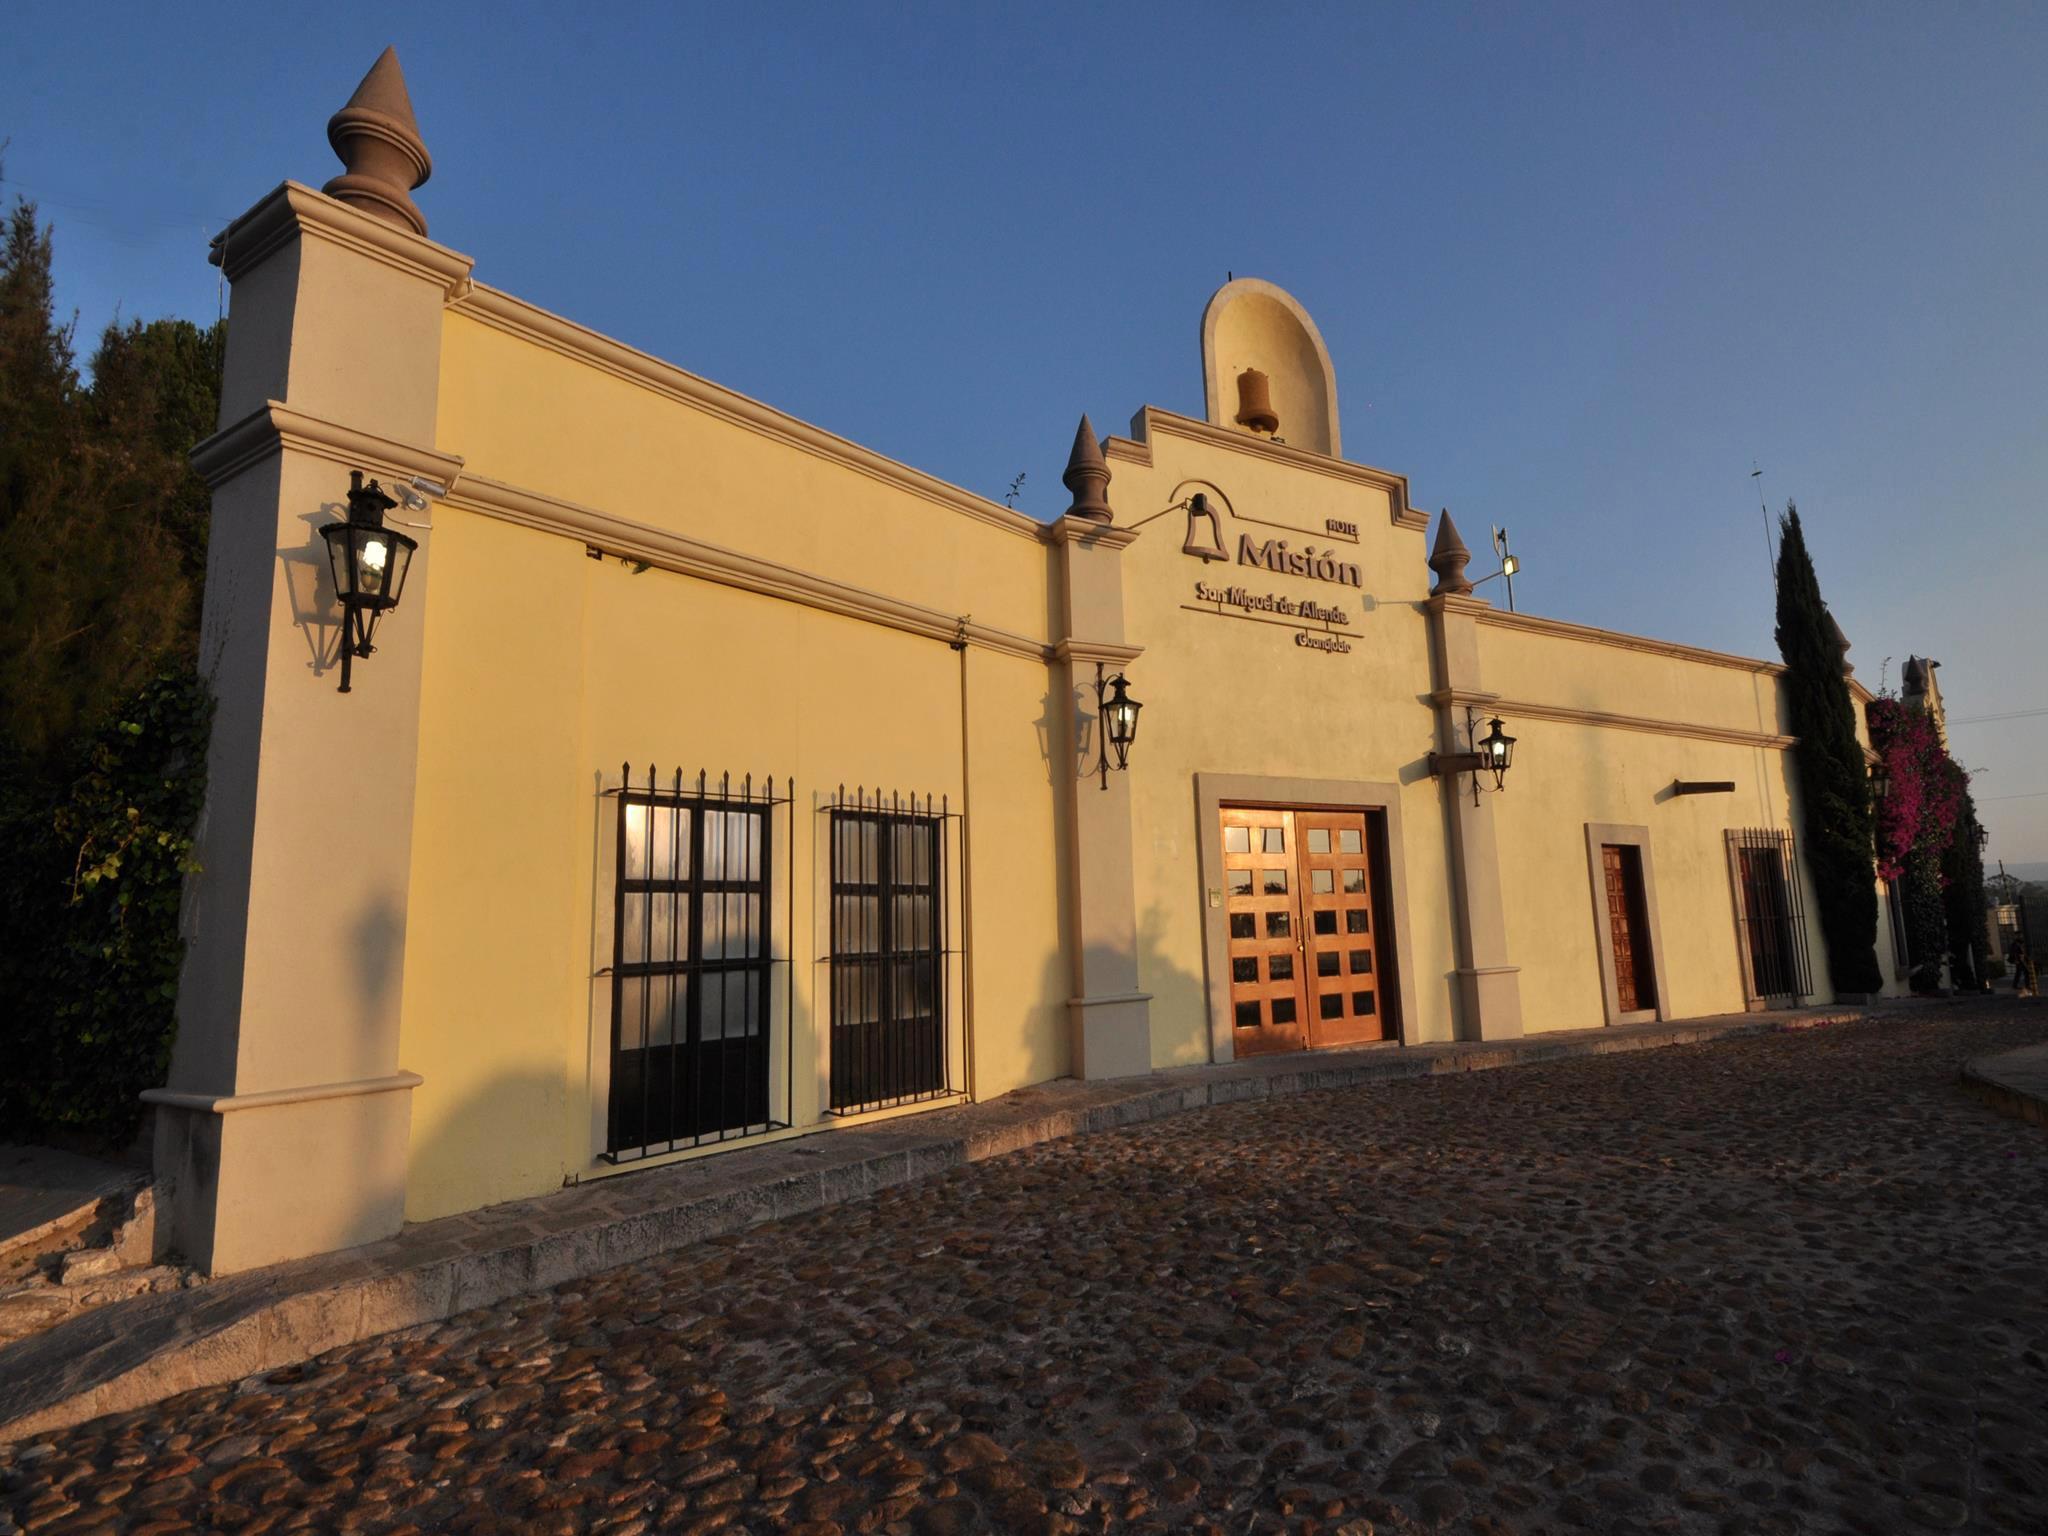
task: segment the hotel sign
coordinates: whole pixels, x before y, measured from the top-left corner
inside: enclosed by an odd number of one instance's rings
[[[1331,551],[1319,551],[1311,544],[1298,551],[1292,550],[1286,539],[1255,543],[1250,535],[1241,534],[1238,540],[1237,561],[1242,565],[1259,567],[1278,574],[1299,576],[1361,588],[1363,584],[1361,569],[1358,563],[1336,559]]]
[[[1328,654],[1346,654],[1352,649],[1349,640],[1331,627],[1353,622],[1347,608],[1305,597],[1287,597],[1275,592],[1256,592],[1246,587],[1197,581],[1194,588],[1199,610],[1292,628],[1296,647]],[[1363,590],[1362,568],[1357,562],[1340,558],[1337,551],[1306,544],[1297,549],[1285,538],[1259,540],[1248,534],[1238,534],[1235,563],[1281,576],[1303,578],[1360,589],[1360,606],[1368,612],[1377,605]],[[1219,517],[1203,495],[1190,498],[1188,528],[1182,552],[1206,562],[1231,560],[1224,545]],[[1330,532],[1335,533],[1348,526],[1331,519]],[[1321,629],[1296,627],[1321,624]]]

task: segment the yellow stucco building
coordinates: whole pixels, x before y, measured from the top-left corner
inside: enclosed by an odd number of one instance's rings
[[[1101,1078],[1269,1051],[1474,1039],[1827,1000],[1775,665],[1501,610],[1475,594],[1455,529],[1410,505],[1406,479],[1343,458],[1336,372],[1309,314],[1273,285],[1237,279],[1210,298],[1200,330],[1206,419],[1141,409],[1124,437],[1079,430],[1066,469],[1074,507],[1049,525],[909,468],[476,281],[471,259],[430,241],[409,195],[428,167],[390,54],[329,128],[348,170],[322,191],[286,182],[217,242],[234,293],[220,431],[196,456],[215,493],[202,648],[219,700],[174,1064],[157,1104],[158,1161],[179,1246],[215,1272],[356,1244],[420,1220],[767,1137],[812,1134],[1073,1074]],[[1143,705],[1133,743],[1116,742],[1117,678]],[[1488,737],[1516,742],[1498,781]]]

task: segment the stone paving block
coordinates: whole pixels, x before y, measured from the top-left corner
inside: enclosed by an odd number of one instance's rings
[[[264,1322],[260,1311],[254,1308],[223,1326],[193,1336],[174,1349],[138,1368],[142,1371],[161,1367],[174,1392],[231,1381],[271,1368],[271,1364],[264,1351]]]
[[[2035,1212],[2048,1141],[1983,1113],[1954,1082],[1963,1059],[2048,1025],[2015,1010],[1937,1029],[1904,1023],[1793,1041],[1766,1024],[1742,1050],[1663,1061],[1677,1030],[1546,1044],[1547,1071],[1468,1078],[1492,1046],[1403,1053],[1405,1083],[1374,1064],[1261,1067],[1261,1081],[1333,1090],[1386,1082],[1398,1091],[1236,1100],[920,1180],[871,1205],[760,1227],[707,1250],[673,1252],[325,1356],[295,1388],[259,1379],[132,1409],[0,1452],[0,1528],[133,1528],[156,1510],[68,1511],[101,1486],[178,1489],[171,1514],[211,1529],[1034,1530],[1146,1536],[1175,1531],[1672,1530],[1956,1529],[2036,1536],[2048,1469],[2036,1342],[2048,1336],[2048,1251]],[[1102,1096],[1048,1094],[999,1122],[1004,1137],[1109,1121]],[[693,1171],[668,1186],[709,1227],[745,1216],[732,1179]],[[786,1207],[819,1163],[777,1155],[746,1167]],[[79,1418],[134,1399],[143,1380],[84,1386],[63,1407]],[[236,1459],[273,1460],[238,1493],[208,1487]],[[901,1129],[874,1143],[886,1167],[909,1168]],[[274,1305],[276,1286],[228,1291],[234,1306]],[[1185,1095],[1200,1079],[1175,1077],[1131,1090]],[[250,1406],[285,1396],[289,1416]],[[865,1164],[834,1155],[842,1180]]]
[[[337,1288],[280,1296],[258,1314],[260,1322],[260,1353],[265,1360],[294,1361],[310,1358],[360,1338],[364,1296],[359,1286],[347,1285]]]
[[[126,1336],[118,1342],[82,1334],[27,1353],[0,1352],[0,1442],[14,1432],[8,1425],[66,1398],[85,1405],[143,1349],[176,1355],[190,1336],[218,1337],[204,1369],[225,1369],[245,1314],[288,1298],[347,1291],[357,1302],[293,1300],[274,1316],[257,1347],[263,1370],[301,1358],[316,1340],[342,1334],[351,1304],[361,1337],[403,1329],[650,1258],[685,1245],[933,1177],[952,1169],[1088,1132],[1137,1128],[1209,1105],[1248,1107],[1276,1097],[1447,1073],[1778,1030],[1794,1020],[1780,1015],[1574,1032],[1512,1042],[1372,1048],[1307,1057],[1265,1057],[1219,1067],[1190,1066],[1117,1081],[1048,1083],[981,1105],[955,1105],[916,1116],[588,1181],[560,1192],[424,1225],[349,1253],[303,1261],[185,1293],[116,1305]],[[169,1332],[131,1309],[161,1301]],[[32,1380],[10,1384],[8,1366],[18,1363]]]
[[[531,1289],[532,1243],[517,1243],[461,1256],[452,1261],[450,1312],[457,1313],[491,1305]]]
[[[360,1288],[362,1336],[367,1338],[441,1319],[452,1313],[454,1260],[441,1260],[419,1266],[396,1270],[363,1282]]]

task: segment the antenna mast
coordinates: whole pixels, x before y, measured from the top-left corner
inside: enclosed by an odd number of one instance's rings
[[[1759,505],[1765,539],[1767,566],[1770,572],[1774,591],[1776,586],[1776,552],[1772,537],[1769,509],[1761,481],[1762,472],[1759,466],[1753,467],[1751,478],[1756,481],[1759,494]]]

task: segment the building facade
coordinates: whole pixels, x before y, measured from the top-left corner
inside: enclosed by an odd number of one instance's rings
[[[429,165],[389,53],[329,129],[347,171],[321,191],[288,181],[227,230],[215,249],[234,290],[220,431],[196,455],[215,492],[202,651],[219,700],[171,1082],[156,1093],[158,1165],[179,1246],[216,1273],[364,1242],[421,1220],[767,1138],[819,1134],[1070,1075],[1105,1078],[1262,1052],[1475,1039],[1828,1000],[1776,665],[1502,610],[1478,595],[1455,527],[1410,505],[1406,479],[1343,457],[1335,370],[1309,314],[1270,283],[1231,281],[1202,316],[1203,420],[1147,408],[1105,440],[1083,419],[1066,465],[1072,509],[1049,525],[897,463],[476,281],[471,259],[431,241],[410,195]],[[381,613],[366,655],[325,530],[344,521],[354,471],[359,515],[414,545]],[[1144,706],[1128,749],[1112,739],[1119,680]],[[1486,740],[1509,733],[1514,754],[1497,783]]]

